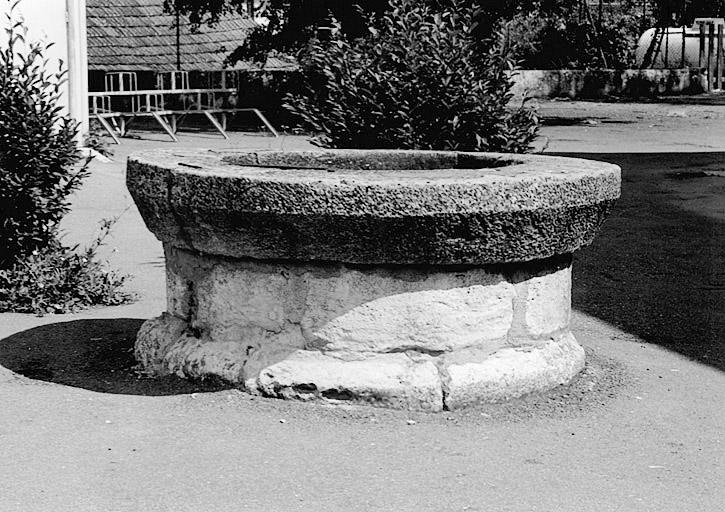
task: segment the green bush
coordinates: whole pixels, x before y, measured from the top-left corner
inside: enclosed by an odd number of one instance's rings
[[[126,277],[106,268],[106,264],[98,260],[97,253],[115,220],[104,220],[102,224],[100,233],[90,246],[79,252],[78,246],[68,248],[56,240],[23,258],[16,260],[12,267],[0,270],[0,311],[8,311],[37,314],[74,312],[85,308],[90,305],[117,305],[131,301],[134,296],[121,290]]]
[[[88,174],[87,165],[76,166],[80,159],[76,143],[77,124],[69,118],[62,116],[58,101],[64,77],[63,71],[51,74],[46,71],[47,61],[44,57],[46,47],[36,42],[24,43],[26,32],[21,22],[14,22],[9,29],[6,46],[0,52],[0,268],[5,268],[14,263],[16,259],[52,244],[57,237],[57,225],[69,209],[69,197],[80,185],[82,179]]]
[[[300,57],[304,85],[302,93],[287,95],[285,107],[300,119],[302,127],[317,133],[316,144],[326,147],[353,148],[443,149],[448,150],[521,152],[528,150],[537,133],[538,121],[533,111],[523,107],[510,108],[511,84],[509,73],[512,67],[508,49],[497,44],[502,34],[490,34],[482,39],[477,33],[477,9],[464,0],[447,0],[445,8],[435,9],[414,0],[392,0],[390,10],[379,17],[370,17],[370,34],[351,40],[342,35],[339,24],[334,23],[328,39],[314,39]]]
[[[76,141],[78,126],[71,118],[63,116],[59,100],[65,72],[48,73],[45,53],[48,47],[35,42],[26,42],[27,30],[22,23],[13,21],[11,7],[10,25],[6,30],[7,44],[0,45],[0,311],[33,312],[37,313],[73,311],[93,304],[115,304],[130,300],[130,296],[119,290],[125,278],[107,270],[96,258],[96,253],[112,223],[103,224],[102,235],[87,249],[79,253],[76,247],[66,247],[60,242],[59,223],[70,208],[70,197],[81,185],[82,179],[88,175],[88,160],[82,163]]]

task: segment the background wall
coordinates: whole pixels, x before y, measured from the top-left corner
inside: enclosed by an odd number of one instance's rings
[[[81,131],[85,132],[88,128],[87,99],[87,65],[85,35],[85,0],[22,0],[13,13],[17,16],[22,16],[28,29],[28,40],[42,41],[55,44],[47,51],[50,72],[57,72],[59,59],[63,61],[65,67],[68,71],[68,80],[63,87],[61,102],[66,114],[70,114],[82,124]],[[11,1],[0,0],[0,24],[4,30],[8,23],[6,15],[10,10]],[[6,44],[4,31],[0,36],[0,47]]]

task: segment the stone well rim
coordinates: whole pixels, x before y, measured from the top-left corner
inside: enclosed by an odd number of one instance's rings
[[[470,265],[528,261],[570,253],[591,242],[619,193],[621,180],[619,167],[607,163],[544,155],[393,150],[326,150],[306,151],[246,150],[166,150],[130,155],[127,184],[149,229],[162,241],[181,248],[229,257],[307,261],[327,261],[357,264],[397,264]],[[380,167],[410,167],[410,162],[429,168],[416,170]],[[367,168],[343,169],[363,163]]]
[[[199,148],[182,150],[161,150],[134,152],[129,157],[129,161],[162,168],[174,173],[221,178],[240,178],[267,183],[282,182],[288,184],[315,184],[338,186],[352,185],[426,187],[451,184],[502,187],[511,184],[524,184],[543,179],[575,181],[584,178],[606,180],[619,175],[619,167],[613,164],[577,158],[552,155],[420,150],[312,150],[298,151],[276,150],[224,150]],[[367,167],[345,168],[338,165],[352,155],[354,160],[370,159]],[[615,199],[619,197],[619,189],[613,185],[601,189],[601,199]],[[443,165],[418,168],[400,165],[399,159],[426,164],[426,160]],[[327,157],[335,157],[337,161],[328,167],[323,164]],[[323,161],[315,166],[314,161]]]

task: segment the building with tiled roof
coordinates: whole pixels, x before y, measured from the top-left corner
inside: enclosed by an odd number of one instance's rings
[[[164,13],[163,0],[87,0],[87,21],[88,65],[89,71],[139,71],[166,72],[177,69],[177,46],[176,17],[172,14]],[[225,17],[212,27],[202,26],[193,31],[185,17],[180,17],[178,50],[181,69],[192,71],[210,71],[223,69],[225,59],[244,39],[247,33],[257,25],[253,20],[238,15]]]

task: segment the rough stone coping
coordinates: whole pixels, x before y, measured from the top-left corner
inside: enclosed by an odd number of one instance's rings
[[[222,256],[374,264],[487,264],[535,260],[572,252],[591,242],[620,192],[620,168],[612,164],[576,159],[537,155],[383,150],[257,151],[166,150],[134,154],[129,158],[127,184],[149,229],[162,241],[181,248]]]

